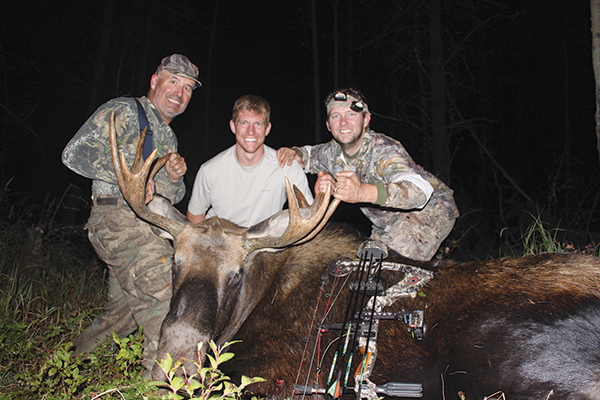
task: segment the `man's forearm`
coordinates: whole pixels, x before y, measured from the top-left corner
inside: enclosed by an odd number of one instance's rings
[[[196,224],[202,221],[206,220],[206,213],[205,213],[198,215],[192,214],[188,209],[187,213],[187,217],[189,221],[193,224]]]

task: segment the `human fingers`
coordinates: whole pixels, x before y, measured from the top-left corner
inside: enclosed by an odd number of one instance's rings
[[[296,157],[297,157],[297,155],[296,151],[290,148],[284,147],[278,149],[276,153],[279,165],[282,167],[286,165],[291,165]]]
[[[171,156],[165,165],[165,170],[172,181],[176,181],[182,177],[187,171],[187,164],[182,156],[177,153],[170,152]]]
[[[338,181],[343,181],[347,179],[355,181],[359,181],[359,180],[355,173],[351,171],[341,171],[336,173],[336,177]]]
[[[315,191],[317,194],[321,192],[331,194],[334,188],[336,183],[334,178],[330,175],[324,172],[319,172],[317,180],[315,184]]]

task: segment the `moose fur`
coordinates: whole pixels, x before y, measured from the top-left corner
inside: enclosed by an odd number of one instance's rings
[[[379,384],[394,382],[423,384],[423,399],[478,399],[494,396],[510,399],[600,399],[600,261],[595,257],[576,254],[546,254],[518,258],[465,263],[445,262],[433,265],[437,274],[422,290],[423,295],[397,301],[384,311],[424,310],[427,333],[422,341],[411,338],[402,322],[380,321],[377,344],[378,354],[371,380]],[[207,345],[198,350],[197,344],[212,340],[221,345],[234,339],[243,340],[232,349],[236,356],[233,362],[223,364],[223,371],[232,376],[260,376],[267,380],[252,389],[258,394],[282,398],[291,397],[296,377],[304,380],[308,370],[298,370],[307,339],[309,347],[316,336],[310,330],[316,302],[320,295],[321,279],[329,261],[340,256],[355,257],[361,240],[356,233],[331,225],[322,228],[338,203],[319,195],[312,206],[307,206],[286,183],[290,208],[248,229],[214,217],[193,226],[182,216],[176,221],[146,207],[144,199],[147,178],[164,165],[166,157],[157,161],[152,174],[149,170],[155,153],[142,164],[143,133],[133,167],[129,171],[123,157],[119,157],[113,114],[109,130],[113,163],[122,193],[139,216],[163,229],[176,240],[173,273],[173,296],[169,312],[162,325],[158,354],[161,359],[168,353],[174,358],[187,358],[186,369],[193,372],[192,361],[205,356]],[[332,346],[338,333],[327,332],[321,337],[322,353],[316,363],[322,371],[319,377],[322,385],[333,356]],[[333,305],[327,323],[340,323],[348,295],[329,297]],[[402,277],[386,271],[382,279],[392,284]],[[155,366],[152,378],[163,379],[162,371]]]
[[[389,310],[425,310],[425,320],[428,328],[425,340],[419,341],[411,337],[402,321],[381,321],[377,344],[379,353],[371,380],[377,383],[395,382],[424,384],[424,399],[458,399],[460,392],[466,399],[481,399],[500,391],[509,399],[600,399],[600,263],[596,257],[573,254],[547,254],[519,258],[467,263],[442,262],[435,265],[436,275],[423,290],[424,296],[397,301]],[[361,239],[354,232],[335,226],[327,226],[313,241],[275,253],[259,253],[243,267],[260,271],[255,280],[246,283],[246,290],[255,291],[261,297],[232,338],[243,341],[233,346],[234,360],[222,365],[223,371],[234,377],[242,375],[264,377],[266,381],[252,388],[256,393],[284,398],[290,397],[307,339],[312,316],[328,261],[339,256],[355,257]],[[214,341],[230,322],[222,302],[216,301],[216,291],[224,290],[214,283],[223,263],[243,261],[211,254],[211,249],[197,249],[203,264],[213,256],[215,263],[208,268],[187,271],[185,281],[176,291],[169,314],[164,323],[159,355],[194,357],[195,340],[206,337],[196,332],[212,331]],[[328,322],[341,322],[346,300],[340,300]],[[186,344],[191,350],[180,353],[181,348],[165,346],[191,333]],[[327,375],[333,350],[329,350],[321,375]],[[225,292],[225,303],[238,301],[235,289],[231,297]],[[337,332],[323,336],[327,344],[337,336]],[[213,231],[204,233],[213,239],[219,235]]]
[[[373,379],[381,382],[390,381],[421,382],[424,386],[424,398],[457,399],[460,392],[468,399],[480,399],[504,392],[505,399],[600,399],[600,263],[597,257],[573,254],[545,254],[535,256],[466,263],[442,263],[439,270],[423,291],[426,296],[398,302],[394,308],[426,309],[425,320],[429,327],[426,338],[421,342],[412,341],[399,324],[389,324],[378,341],[381,356],[377,361]]]
[[[197,263],[190,265],[177,258],[180,243],[188,245],[198,239],[179,238],[176,253],[176,267],[173,278],[174,292],[170,310],[163,323],[158,356],[162,359],[168,352],[175,360],[179,357],[197,361],[196,344],[208,338],[220,344],[234,339],[242,341],[231,348],[236,358],[222,366],[223,370],[234,377],[242,375],[266,377],[265,390],[271,392],[281,389],[279,382],[283,381],[289,390],[297,372],[294,364],[303,351],[321,281],[321,277],[330,258],[355,254],[361,242],[356,232],[340,226],[329,226],[307,244],[289,248],[280,252],[261,252],[245,260],[234,252],[240,245],[240,236],[247,234],[245,229],[237,227],[228,221],[213,218],[188,229],[190,234],[194,233],[206,243],[195,243],[192,252],[203,255]],[[223,338],[223,334],[238,318],[232,310],[246,291],[255,303],[232,336]],[[156,366],[153,371],[154,380],[162,377],[160,369]],[[194,367],[188,363],[187,370]],[[181,251],[186,254],[190,249]]]

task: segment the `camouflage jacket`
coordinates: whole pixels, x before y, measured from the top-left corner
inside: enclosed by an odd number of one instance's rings
[[[110,149],[108,130],[110,114],[114,110],[116,119],[117,138],[120,150],[130,167],[133,162],[137,144],[140,136],[138,110],[134,98],[120,97],[101,105],[79,130],[66,146],[62,154],[62,161],[69,168],[78,174],[93,180],[92,189],[92,196],[107,195],[121,195],[115,176]],[[177,152],[178,144],[176,136],[170,126],[165,123],[148,98],[144,96],[139,99],[147,115],[153,139],[153,144],[157,151],[157,157],[164,156],[169,148]],[[156,192],[171,200],[174,205],[181,201],[185,193],[185,185],[182,178],[175,183],[171,182],[163,168],[155,175],[155,182]]]
[[[342,171],[351,171],[355,173],[361,182],[373,184],[378,188],[378,197],[376,204],[381,207],[361,207],[361,211],[369,218],[374,225],[383,228],[394,223],[400,211],[407,211],[430,210],[443,217],[450,219],[458,218],[459,213],[453,197],[453,191],[435,176],[414,162],[406,150],[400,142],[383,134],[367,129],[359,152],[351,157],[345,154],[340,146],[335,140],[325,143],[312,146],[294,147],[301,157],[305,167],[305,172],[314,174],[320,171],[325,171],[332,174]],[[431,185],[433,191],[428,199],[423,197],[423,192],[413,185],[402,185],[402,181],[409,181],[417,174]]]

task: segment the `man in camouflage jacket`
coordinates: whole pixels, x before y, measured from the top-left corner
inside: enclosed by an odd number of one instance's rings
[[[174,251],[170,242],[157,236],[151,229],[149,224],[139,219],[124,200],[117,183],[110,151],[108,129],[111,112],[115,112],[117,137],[120,150],[131,167],[140,135],[140,119],[136,99],[129,97],[120,97],[109,101],[98,108],[80,129],[63,150],[62,161],[71,170],[92,180],[92,210],[86,227],[90,241],[99,257],[106,263],[109,269],[108,300],[103,310],[74,342],[75,354],[93,351],[97,344],[115,331],[122,337],[142,327],[144,339],[144,366],[151,371],[156,356],[161,323],[168,311],[172,293],[171,282],[171,269]],[[178,141],[169,124],[178,115],[184,112],[195,88],[201,85],[198,79],[198,68],[182,55],[174,54],[164,58],[151,78],[149,94],[138,99],[145,112],[152,135],[146,138],[157,150],[158,157],[171,153],[170,159],[154,178],[154,190],[175,204],[182,200],[185,193],[183,178],[187,168],[184,158],[177,153]]]
[[[360,208],[373,224],[371,238],[380,241],[403,256],[418,260],[431,260],[444,239],[449,235],[459,214],[453,196],[453,191],[436,177],[415,163],[400,142],[380,133],[376,133],[369,128],[371,115],[363,96],[358,90],[350,88],[332,92],[326,97],[327,117],[326,125],[334,137],[330,142],[318,145],[278,149],[278,156],[281,166],[296,158],[301,162],[307,173],[319,173],[315,188],[316,193],[328,191],[328,185],[334,197],[349,203],[364,203],[372,205]]]

